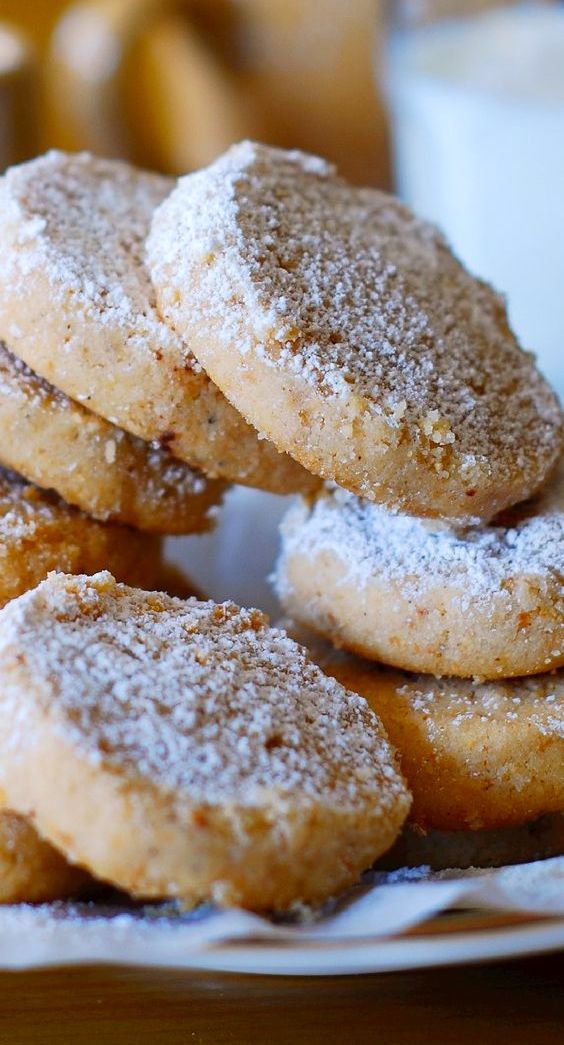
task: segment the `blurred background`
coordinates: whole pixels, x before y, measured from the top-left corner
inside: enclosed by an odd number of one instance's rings
[[[122,157],[151,168],[177,174],[207,163],[231,143],[247,135],[282,146],[303,148],[328,156],[352,181],[394,189],[421,214],[440,224],[464,262],[507,294],[512,321],[525,346],[535,351],[545,372],[564,390],[564,3],[481,0],[82,0],[0,0],[0,169],[53,146]]]

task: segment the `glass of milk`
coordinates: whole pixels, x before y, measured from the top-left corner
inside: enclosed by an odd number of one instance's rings
[[[520,3],[500,4],[463,0],[396,0],[386,56],[385,85],[391,113],[398,192],[416,212],[441,226],[458,255],[474,271],[507,295],[511,321],[523,345],[536,353],[541,368],[564,395],[564,3]]]

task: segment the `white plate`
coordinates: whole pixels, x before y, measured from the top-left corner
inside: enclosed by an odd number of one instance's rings
[[[77,921],[71,916],[50,915],[48,906],[41,910],[6,908],[0,913],[0,969],[27,969],[88,964],[108,964],[270,975],[345,975],[406,970],[516,958],[557,951],[564,948],[564,919],[534,921],[472,931],[436,932],[436,920],[426,936],[426,927],[419,929],[416,934],[396,937],[301,940],[265,938],[237,938],[237,931],[232,939],[206,943],[198,942],[198,925],[185,928],[117,917],[106,920],[102,917]]]
[[[564,920],[502,929],[432,937],[385,939],[369,943],[329,943],[308,947],[251,945],[223,947],[199,956],[193,967],[213,971],[275,975],[343,975],[398,971],[433,967],[442,965],[465,964],[522,957],[557,951],[564,948]]]

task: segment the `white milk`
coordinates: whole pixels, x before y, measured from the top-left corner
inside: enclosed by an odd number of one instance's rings
[[[397,176],[400,195],[419,213],[442,226],[457,253],[471,269],[507,294],[512,322],[523,344],[537,353],[541,368],[564,394],[564,7],[544,8],[526,4],[517,8],[491,12],[469,20],[457,20],[394,35],[390,46],[387,84],[394,123]]]

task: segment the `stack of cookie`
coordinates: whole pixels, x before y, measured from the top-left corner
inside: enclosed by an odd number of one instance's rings
[[[124,164],[53,153],[11,170],[0,181],[0,224],[3,247],[0,264],[0,607],[38,584],[52,570],[83,575],[108,568],[118,579],[149,590],[162,589],[187,594],[187,584],[161,561],[161,535],[197,533],[209,528],[228,481],[254,484],[278,492],[311,490],[316,482],[301,466],[256,435],[200,370],[181,343],[157,316],[152,288],[143,263],[144,241],[154,209],[174,185],[168,179],[136,171]],[[43,843],[26,822],[6,812],[0,816],[0,899],[40,899],[58,895],[81,879],[55,851]]]
[[[554,473],[562,447],[562,416],[555,395],[513,338],[501,299],[462,268],[438,233],[383,193],[352,188],[318,158],[245,143],[177,184],[119,163],[53,153],[9,172],[0,182],[0,375],[0,462],[26,479],[5,475],[7,514],[26,520],[20,544],[6,545],[7,569],[19,571],[0,613],[0,779],[6,808],[30,818],[42,837],[18,819],[19,876],[0,896],[38,898],[77,887],[84,880],[62,858],[138,896],[174,896],[261,908],[320,901],[348,885],[395,841],[408,814],[420,829],[473,830],[524,823],[564,809],[562,713],[562,515]],[[276,587],[293,618],[366,662],[323,650],[323,672],[294,641],[255,611],[155,594],[117,584],[109,573],[80,577],[102,566],[142,587],[167,586],[145,572],[157,561],[159,534],[200,531],[229,481],[304,498],[285,520]],[[400,676],[367,661],[427,674]],[[38,889],[37,866],[48,869]]]
[[[143,262],[144,241],[154,209],[174,184],[163,178],[128,168],[128,165],[53,153],[7,172],[0,182],[0,464],[86,514],[71,513],[51,496],[48,500],[2,472],[0,493],[8,503],[25,491],[26,514],[31,501],[70,531],[83,550],[61,558],[59,547],[31,572],[29,539],[36,543],[39,561],[51,539],[40,528],[27,540],[26,555],[31,581],[45,576],[45,567],[87,572],[114,567],[121,579],[154,587],[158,579],[158,535],[200,532],[208,527],[228,481],[246,482],[279,492],[312,489],[313,478],[290,458],[261,441],[205,376],[179,340],[157,316],[153,291]],[[116,556],[87,554],[87,546],[115,543]],[[123,545],[143,569],[130,571]],[[6,598],[19,593],[15,585],[6,588]]]
[[[189,342],[202,366],[244,416],[279,447],[333,485],[290,510],[282,526],[282,552],[276,571],[276,588],[286,610],[296,621],[364,660],[321,654],[324,666],[368,699],[400,752],[402,768],[414,796],[411,821],[420,828],[451,832],[506,828],[564,811],[564,638],[564,472],[555,473],[562,448],[562,414],[556,397],[509,329],[503,299],[462,268],[439,233],[385,194],[349,187],[330,166],[315,158],[244,144],[229,152],[206,171],[186,177],[156,213],[148,246],[149,265],[163,318]]]

